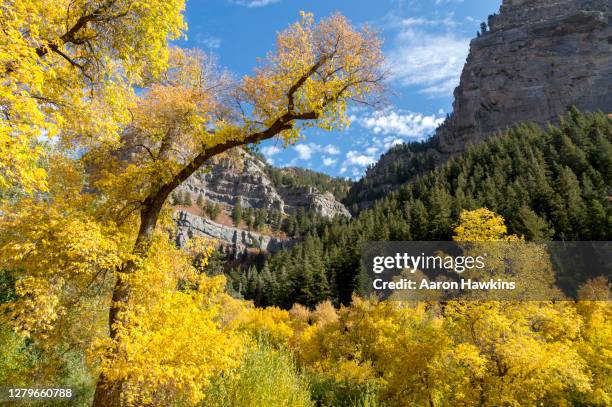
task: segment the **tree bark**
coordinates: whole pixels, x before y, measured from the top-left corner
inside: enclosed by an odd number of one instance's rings
[[[130,294],[130,288],[125,278],[136,270],[134,262],[130,260],[124,266],[117,274],[112,295],[112,302],[109,311],[108,326],[109,324],[110,339],[115,340],[118,334],[117,325],[122,323],[121,312],[124,307],[128,303]],[[156,227],[160,212],[167,195],[165,196],[158,196],[156,200],[152,200],[153,204],[143,209],[140,214],[141,219],[139,231],[133,251],[136,254],[146,254],[150,246],[151,240]],[[97,381],[92,407],[121,407],[121,394],[123,385],[123,381],[111,381],[101,372]]]

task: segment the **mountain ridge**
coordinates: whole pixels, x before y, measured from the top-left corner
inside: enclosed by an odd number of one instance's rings
[[[553,124],[573,106],[584,111],[612,112],[612,3],[608,0],[503,0],[499,13],[489,16],[487,28],[471,41],[469,54],[461,75],[459,86],[454,91],[453,111],[425,144],[428,148],[422,149],[418,143],[409,143],[386,152],[374,167],[369,169],[363,178],[353,185],[344,203],[355,212],[371,206],[374,200],[397,188],[415,175],[432,169],[432,166],[414,166],[412,162],[440,165],[454,155],[465,151],[469,145],[478,143],[519,123],[532,122],[544,127],[548,122]]]
[[[350,211],[333,195],[347,192],[351,182],[304,169],[271,167],[258,153],[236,148],[232,153],[210,162],[177,188],[173,196],[175,208],[175,221],[178,227],[176,242],[181,247],[193,236],[202,236],[217,239],[223,245],[229,247],[234,255],[247,252],[251,249],[274,252],[291,245],[292,239],[297,232],[293,225],[300,222],[302,217],[317,217],[330,219],[337,217],[351,218]],[[237,220],[236,210],[242,212]]]

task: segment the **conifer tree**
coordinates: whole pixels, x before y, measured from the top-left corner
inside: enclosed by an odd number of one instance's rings
[[[188,206],[186,207],[191,207],[193,203],[192,200],[192,196],[190,192],[188,191],[186,191],[183,196],[183,205]]]
[[[232,211],[232,219],[234,223],[235,226],[238,226],[242,220],[243,214],[242,208],[240,199],[238,200],[234,206],[233,210]]]

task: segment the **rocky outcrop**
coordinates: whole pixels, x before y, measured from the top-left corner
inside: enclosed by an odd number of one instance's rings
[[[460,84],[454,92],[453,113],[437,133],[440,152],[450,154],[463,151],[467,144],[479,142],[490,135],[520,122],[535,122],[541,124],[553,122],[573,105],[582,110],[612,112],[612,2],[608,0],[504,0],[499,13],[489,17],[489,30],[471,42],[469,55],[461,76]]]
[[[328,192],[320,191],[311,186],[291,186],[275,185],[267,171],[267,164],[257,157],[242,150],[237,150],[234,156],[226,157],[218,160],[195,174],[179,187],[179,191],[188,191],[195,200],[199,194],[205,199],[231,208],[239,202],[243,208],[263,209],[268,211],[277,210],[285,214],[294,213],[301,207],[308,212],[313,212],[329,218],[340,216],[350,217],[349,211]]]
[[[243,150],[237,149],[227,156],[214,160],[193,175],[175,191],[182,194],[188,192],[194,204],[200,195],[204,200],[219,204],[228,216],[238,202],[243,209],[250,208],[276,212],[282,214],[295,214],[300,207],[307,213],[314,213],[329,218],[340,216],[350,217],[348,210],[329,192],[323,192],[312,186],[299,186],[299,183],[293,183],[289,186],[275,184],[270,176],[268,164],[258,157]],[[183,210],[175,212],[175,219],[178,227],[177,244],[183,246],[187,240],[196,235],[217,239],[221,245],[237,255],[249,249],[259,249],[269,252],[274,252],[291,246],[293,241],[289,239],[283,240],[269,236],[215,222]],[[291,178],[292,171],[288,171],[287,175]]]
[[[280,186],[279,191],[284,201],[284,210],[293,213],[297,208],[302,207],[307,211],[316,213],[327,218],[333,218],[339,216],[352,217],[346,207],[335,199],[334,195],[329,192],[322,193],[313,187],[295,187],[289,188]]]
[[[363,208],[422,173],[444,162],[452,155],[464,151],[469,144],[479,142],[520,122],[554,123],[573,106],[585,111],[600,110],[612,114],[612,0],[504,0],[499,13],[489,17],[488,30],[471,41],[469,55],[461,75],[460,84],[454,91],[453,112],[437,130],[435,135],[425,143],[398,146],[382,156],[380,161],[368,171],[364,178],[352,186],[345,202],[352,208]]]
[[[265,163],[244,151],[236,150],[232,155],[217,159],[193,175],[179,187],[179,190],[190,192],[194,199],[200,194],[207,200],[232,207],[239,202],[243,207],[260,208],[267,210],[277,209],[282,211],[284,206],[283,200],[266,174]]]
[[[179,247],[183,247],[187,241],[195,236],[207,237],[217,240],[234,254],[237,255],[244,253],[250,249],[255,249],[273,253],[283,249],[290,248],[295,242],[290,239],[282,240],[277,238],[233,227],[222,225],[205,218],[197,216],[185,211],[177,211],[174,216],[177,226],[176,243]]]

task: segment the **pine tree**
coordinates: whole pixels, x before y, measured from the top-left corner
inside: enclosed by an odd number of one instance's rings
[[[485,34],[488,30],[488,27],[486,22],[481,22],[480,27],[480,31],[481,35]]]
[[[232,212],[232,219],[235,226],[238,226],[242,220],[243,213],[242,211],[241,202],[242,201],[238,200],[235,205]]]
[[[190,192],[186,191],[184,194],[183,199],[183,205],[189,207],[191,207],[193,203],[192,202],[192,197]]]
[[[221,212],[221,208],[219,204],[215,202],[210,205],[209,213],[211,220],[216,220],[218,216],[219,216]]]
[[[518,213],[519,225],[516,229],[518,233],[524,236],[528,241],[546,241],[551,240],[555,230],[551,228],[547,221],[538,215],[527,206],[522,206]]]
[[[254,220],[254,226],[256,230],[260,230],[264,228],[266,221],[267,216],[265,210],[264,210],[260,208],[255,211]]]

